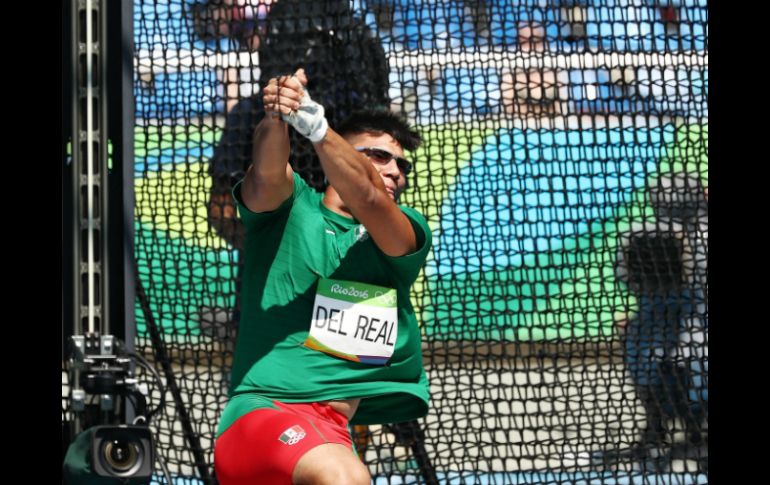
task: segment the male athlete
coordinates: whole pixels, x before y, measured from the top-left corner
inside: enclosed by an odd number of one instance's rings
[[[335,131],[328,127],[323,107],[311,99],[303,69],[293,75],[270,79],[262,94],[267,115],[255,128],[253,160],[243,180],[232,189],[245,229],[242,313],[232,375],[234,389],[220,422],[215,451],[216,476],[221,484],[370,484],[371,476],[354,452],[347,424],[373,424],[401,422],[424,416],[428,408],[428,384],[422,364],[420,333],[408,294],[430,250],[431,234],[425,218],[413,209],[396,204],[412,168],[403,151],[415,149],[421,141],[418,134],[391,112],[368,112],[355,114]],[[329,184],[323,195],[314,191],[289,166],[289,125],[312,142]]]

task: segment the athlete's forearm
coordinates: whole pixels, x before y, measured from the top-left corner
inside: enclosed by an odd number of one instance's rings
[[[344,139],[330,128],[324,138],[314,145],[326,177],[348,207],[354,210],[372,203],[373,199],[378,196],[386,196],[385,187],[381,177],[366,156],[358,152]]]
[[[253,136],[252,167],[248,175],[252,177],[257,181],[264,182],[276,181],[280,184],[285,177],[286,165],[289,159],[290,147],[287,124],[279,118],[274,118],[268,113],[256,127]]]

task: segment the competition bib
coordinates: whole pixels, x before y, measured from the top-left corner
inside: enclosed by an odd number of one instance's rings
[[[329,279],[321,279],[318,284],[310,327],[310,332],[305,342],[305,346],[343,359],[374,365],[385,365],[392,356],[397,338],[398,323],[397,296],[395,289],[355,282]]]

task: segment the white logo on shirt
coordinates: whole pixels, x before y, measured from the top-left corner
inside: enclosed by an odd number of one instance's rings
[[[366,240],[370,237],[366,229],[363,225],[358,225],[355,231],[356,239],[357,242],[361,242]]]

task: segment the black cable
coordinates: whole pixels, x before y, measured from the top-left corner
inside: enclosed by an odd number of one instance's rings
[[[150,412],[143,417],[147,422],[148,427],[150,427],[150,423],[153,416],[161,410],[165,405],[165,398],[166,388],[158,371],[142,356],[133,351],[128,353],[128,355],[135,358],[141,366],[150,372],[154,377],[157,383],[161,396],[159,404]],[[172,485],[173,483],[171,476],[164,459],[159,451],[157,444],[157,440],[153,440],[154,455],[161,468],[165,478],[168,484]],[[129,394],[127,397],[136,405],[133,395]]]
[[[171,476],[166,464],[158,450],[157,443],[156,441],[153,441],[153,445],[155,449],[155,455],[156,459],[160,465],[165,477],[168,484],[173,485],[173,480],[172,482]]]
[[[158,383],[158,387],[161,394],[160,402],[152,411],[147,413],[146,417],[149,422],[153,416],[165,406],[165,400],[166,388],[159,373],[157,371],[144,357],[137,353],[132,351],[127,354],[137,359],[139,364],[147,370],[152,373]]]
[[[211,478],[201,443],[199,438],[194,431],[190,414],[184,404],[179,387],[176,382],[176,378],[170,364],[170,360],[166,352],[165,344],[159,332],[157,323],[151,311],[149,301],[142,285],[137,264],[134,268],[136,287],[136,293],[149,331],[156,360],[161,363],[167,380],[169,390],[174,398],[176,408],[183,430],[183,434],[189,445],[200,478],[205,482],[209,482]]]

